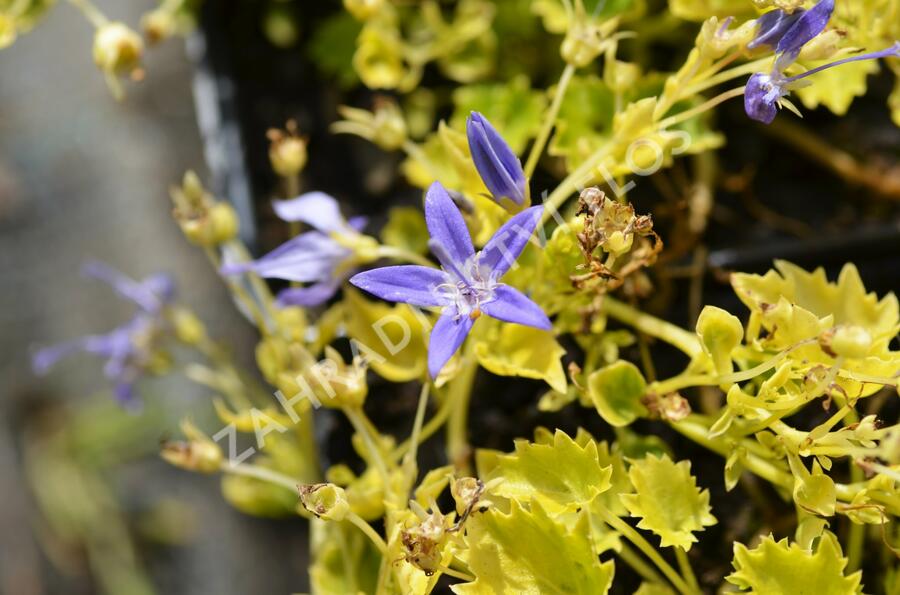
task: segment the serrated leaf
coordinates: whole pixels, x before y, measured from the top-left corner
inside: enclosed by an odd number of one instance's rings
[[[594,372],[588,377],[587,384],[588,392],[597,410],[606,422],[613,426],[619,427],[628,425],[638,418],[648,415],[647,408],[640,402],[646,393],[646,382],[635,364],[621,360]]]
[[[823,105],[835,114],[841,116],[845,115],[855,97],[861,96],[866,93],[868,75],[876,73],[879,69],[878,63],[872,60],[845,64],[838,68],[824,70],[809,78],[810,85],[797,90],[796,93],[806,108],[811,109]],[[831,60],[804,63],[804,70],[812,69]]]
[[[524,150],[526,145],[538,132],[547,101],[543,92],[531,89],[528,79],[524,76],[517,76],[504,83],[493,83],[470,85],[457,88],[453,94],[455,110],[450,122],[451,126],[458,130],[465,130],[465,122],[472,110],[481,112],[495,127],[513,151],[518,154]]]
[[[391,306],[366,299],[357,291],[347,287],[344,300],[347,330],[361,353],[366,356],[372,369],[384,378],[393,382],[403,382],[422,377],[426,370],[428,332],[421,314],[416,314],[409,306],[402,304]]]
[[[531,443],[524,440],[516,441],[514,453],[500,457],[485,479],[503,479],[492,492],[503,497],[526,503],[534,499],[552,514],[582,508],[599,494],[609,489],[612,467],[600,465],[597,444],[592,440],[582,446],[558,429],[553,436],[553,444]]]
[[[567,388],[566,376],[560,358],[567,353],[554,337],[553,333],[517,324],[492,323],[480,336],[475,345],[475,353],[480,364],[489,371],[500,376],[516,376],[544,380],[556,391],[565,392]]]
[[[688,551],[697,540],[693,533],[716,523],[709,505],[709,491],[697,488],[695,479],[690,473],[690,464],[687,460],[675,464],[668,456],[656,457],[651,455],[643,459],[632,461],[629,476],[636,493],[620,497],[632,516],[641,518],[637,527],[650,530],[660,537],[662,546],[678,546]]]
[[[801,548],[796,544],[789,544],[786,538],[776,542],[771,535],[763,538],[759,545],[751,550],[741,543],[735,543],[733,564],[735,571],[725,579],[748,592],[768,595],[799,595],[803,594],[826,595],[845,595],[861,593],[861,571],[845,576],[843,572],[848,560],[843,557],[840,546],[833,534],[824,532],[815,553]]]
[[[891,342],[900,328],[900,309],[896,295],[890,293],[880,299],[873,293],[867,293],[854,264],[844,265],[836,283],[829,283],[822,267],[810,272],[785,261],[776,261],[775,268],[764,275],[736,274],[732,275],[732,285],[738,297],[752,310],[747,333],[759,348],[775,351],[792,348],[788,357],[802,373],[817,365],[832,366],[835,360],[833,354],[825,352],[818,342],[810,342],[837,327],[858,327],[871,338],[863,355],[849,358],[840,366],[848,371],[875,376],[892,376],[900,366],[900,352],[891,350]],[[848,395],[867,396],[881,389],[878,384],[856,382],[839,374],[836,381]],[[760,329],[766,330],[760,339]],[[805,340],[807,344],[795,347]]]
[[[601,563],[591,547],[585,512],[579,526],[570,532],[563,523],[554,521],[536,501],[527,509],[517,502],[512,500],[509,513],[505,514],[495,509],[473,517],[468,521],[465,538],[468,566],[477,579],[473,582],[453,585],[452,590],[459,595],[537,595],[545,593],[603,595],[609,591],[614,573],[613,561]]]

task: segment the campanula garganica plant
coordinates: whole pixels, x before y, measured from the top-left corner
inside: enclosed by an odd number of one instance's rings
[[[673,313],[672,270],[704,267],[704,235],[717,224],[718,148],[774,133],[855,184],[897,199],[900,190],[802,125],[804,115],[833,119],[844,115],[882,69],[893,87],[880,114],[896,140],[900,112],[900,0],[668,0],[460,0],[456,1],[344,0],[342,9],[317,24],[308,45],[310,59],[337,89],[372,89],[363,106],[340,106],[332,133],[360,137],[391,156],[415,206],[366,209],[378,217],[353,216],[350,200],[303,185],[309,152],[315,151],[294,122],[269,133],[269,162],[281,188],[270,206],[287,239],[254,257],[239,238],[240,219],[225,197],[215,197],[192,172],[170,191],[173,217],[190,242],[204,251],[240,310],[260,334],[255,353],[260,380],[240,369],[161,275],[135,281],[96,263],[86,269],[136,306],[132,319],[106,332],[35,351],[34,368],[43,374],[58,360],[82,351],[101,357],[114,395],[136,412],[149,376],[173,372],[178,353],[195,351],[184,375],[211,389],[218,427],[183,423],[181,438],[163,441],[162,458],[184,470],[221,475],[223,496],[240,511],[257,516],[307,518],[310,535],[309,585],[312,593],[642,593],[748,592],[765,594],[899,592],[900,424],[897,418],[900,312],[896,295],[868,292],[856,265],[846,261],[836,278],[778,259],[767,261],[767,272],[726,270],[732,309],[697,302],[689,321]],[[144,47],[192,27],[197,3],[164,1],[141,21],[146,39],[83,0],[69,0],[96,28],[94,59],[117,96],[124,78],[141,79]],[[478,414],[506,392],[525,415],[505,421],[516,429],[502,447],[472,430]],[[0,46],[34,27],[50,2],[0,2]],[[419,395],[400,432],[379,423],[388,400]],[[339,462],[321,455],[324,416],[355,455]],[[636,204],[639,183],[676,196],[657,212]],[[270,30],[274,44],[289,43],[289,24]],[[734,136],[714,116],[740,117]],[[428,440],[440,444],[441,459],[420,452]],[[676,222],[662,230],[652,217],[661,212]]]

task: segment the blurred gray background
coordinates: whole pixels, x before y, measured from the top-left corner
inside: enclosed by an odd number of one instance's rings
[[[47,554],[47,539],[41,536],[41,516],[23,476],[23,458],[35,410],[63,406],[63,415],[105,395],[100,362],[80,355],[59,364],[45,379],[30,373],[29,350],[89,333],[107,331],[130,316],[132,306],[117,299],[107,287],[81,277],[79,270],[84,260],[99,259],[132,276],[139,277],[164,269],[176,277],[182,300],[197,309],[214,337],[228,341],[248,363],[256,337],[231,306],[221,283],[200,251],[187,244],[171,219],[167,188],[190,167],[206,176],[191,92],[192,67],[178,38],[147,52],[145,82],[127,85],[128,95],[122,104],[113,100],[91,58],[92,27],[72,6],[60,2],[40,26],[0,54],[0,366],[0,592],[16,595],[98,592],[87,562],[76,557],[72,565]],[[178,435],[177,423],[187,411],[209,411],[209,395],[176,377],[142,384],[144,397],[162,402],[162,418],[135,440],[146,455],[105,475],[129,520],[172,498],[184,504],[192,527],[182,545],[139,551],[139,563],[159,593],[286,593],[306,589],[303,527],[300,521],[278,524],[241,515],[222,502],[217,480],[171,469],[155,456],[156,442],[165,435]],[[137,27],[140,15],[154,5],[150,0],[98,1],[107,16]]]

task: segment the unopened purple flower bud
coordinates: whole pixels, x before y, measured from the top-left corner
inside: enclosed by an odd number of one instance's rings
[[[783,10],[777,9],[764,14],[757,19],[757,31],[755,37],[747,44],[747,48],[752,50],[762,46],[766,46],[774,49],[788,30],[793,26],[805,11],[801,9],[789,14]]]
[[[812,8],[802,13],[789,29],[781,36],[776,46],[776,53],[778,57],[776,63],[776,69],[782,70],[796,59],[804,45],[810,41],[824,30],[834,9],[834,0],[821,0]]]
[[[494,200],[499,203],[505,198],[510,200],[518,206],[526,205],[527,184],[521,163],[516,155],[497,131],[483,115],[473,111],[467,121],[467,132],[468,142],[473,161],[482,180],[492,195]]]

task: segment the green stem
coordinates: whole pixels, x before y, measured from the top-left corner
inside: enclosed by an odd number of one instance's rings
[[[220,469],[225,473],[250,477],[276,485],[283,487],[288,490],[295,493],[299,482],[295,479],[274,470],[248,463],[240,463],[233,465],[227,462],[223,462]]]
[[[69,0],[68,2],[78,9],[91,23],[96,29],[104,26],[110,22],[105,15],[93,4],[88,0]]]
[[[267,328],[266,322],[257,302],[250,295],[240,283],[229,276],[223,276],[224,281],[236,300],[243,304],[261,333],[266,334]],[[213,267],[217,272],[221,265],[221,260],[216,252],[213,248],[205,247],[205,254]]]
[[[452,409],[452,404],[449,398],[445,398],[441,404],[439,409],[429,421],[423,425],[418,441],[420,444],[424,442],[440,429],[440,428],[447,420]],[[411,439],[405,439],[394,451],[391,455],[391,460],[395,461],[399,461],[411,447],[412,443]]]
[[[387,464],[385,462],[382,451],[372,434],[361,409],[359,408],[344,407],[342,410],[353,426],[357,434],[361,436],[369,453],[371,459],[381,475],[383,480],[386,492],[389,488],[390,482],[390,477]]]
[[[615,319],[634,327],[640,331],[664,341],[676,347],[692,358],[701,352],[701,347],[697,336],[677,326],[640,311],[617,300],[607,295],[604,300],[603,307],[604,312]]]
[[[614,140],[607,143],[590,156],[564,179],[560,183],[548,196],[544,202],[545,208],[542,215],[541,224],[545,225],[549,220],[562,206],[572,193],[579,190],[594,179],[594,169],[599,166],[608,155],[614,145]]]
[[[430,388],[430,382],[426,381],[423,385],[420,394],[415,418],[411,436],[409,448],[404,458],[404,466],[409,465],[416,465],[417,451],[420,441],[420,437],[429,396]]]
[[[851,573],[859,569],[862,560],[865,541],[865,535],[866,527],[864,524],[851,521],[848,519],[849,524],[846,542],[846,549],[848,561],[846,572]],[[851,460],[849,464],[849,471],[850,481],[854,483],[864,482],[864,471]],[[846,418],[845,425],[849,425],[858,422],[858,415],[854,409]]]
[[[567,64],[561,75],[556,87],[555,94],[548,111],[546,113],[540,130],[533,144],[524,168],[524,172],[526,179],[531,177],[550,135],[554,125],[568,86],[576,69],[572,64]]]
[[[388,546],[382,537],[374,529],[371,525],[354,512],[350,511],[345,518],[345,519],[353,524],[361,530],[372,542],[379,550],[382,555],[387,555],[388,551]]]
[[[461,475],[470,475],[470,467],[469,462],[470,448],[467,437],[469,408],[474,380],[478,367],[478,363],[473,352],[474,341],[470,340],[464,349],[460,363],[462,368],[451,382],[446,398],[450,403],[450,413],[447,425],[447,439],[446,450],[448,462],[455,466]]]
[[[296,425],[296,432],[300,449],[305,460],[307,462],[306,467],[309,471],[309,483],[321,481],[323,475],[320,467],[318,445],[316,441],[314,423],[313,412],[311,409],[307,414],[301,416]]]
[[[754,73],[762,69],[765,63],[771,62],[771,57],[762,59],[743,64],[721,72],[697,84],[688,87],[683,94],[686,97],[693,96],[719,84],[732,80],[738,77]]]
[[[645,580],[652,583],[665,583],[665,579],[656,571],[654,567],[648,564],[633,550],[625,543],[620,543],[620,549],[617,555],[639,575]]]
[[[679,113],[659,121],[656,127],[659,130],[664,130],[670,127],[690,119],[711,109],[720,104],[730,99],[743,95],[744,91],[744,86],[721,93],[714,97],[695,107]]]
[[[674,548],[679,567],[686,583],[696,592],[701,592],[698,582],[692,568],[686,552],[682,547],[676,546]]]
[[[649,559],[653,562],[662,573],[682,595],[690,595],[696,593],[685,582],[681,577],[662,557],[659,553],[643,536],[617,516],[609,512],[604,506],[596,506],[593,511],[605,522],[631,542]]]

